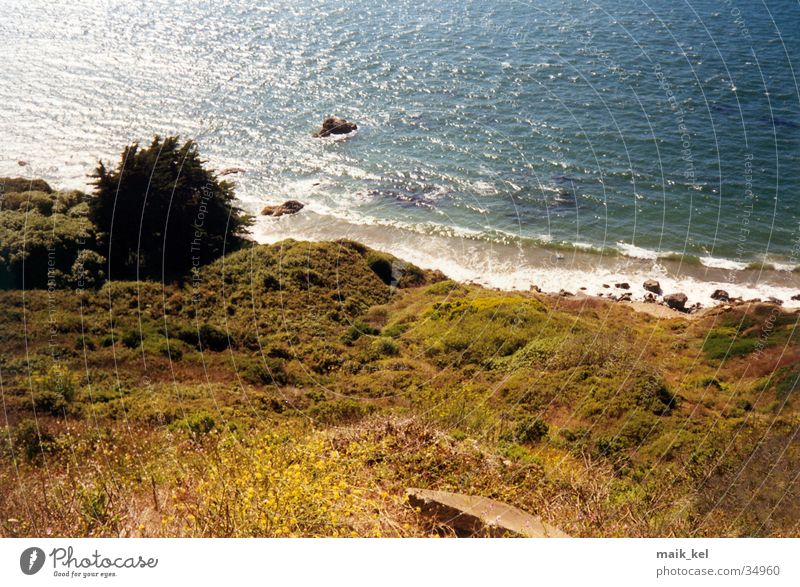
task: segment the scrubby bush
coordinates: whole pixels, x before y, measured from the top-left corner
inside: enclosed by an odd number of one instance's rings
[[[397,343],[392,339],[388,337],[381,337],[372,342],[372,349],[380,356],[394,356],[399,355],[400,349]]]
[[[349,328],[343,336],[343,341],[346,343],[350,343],[354,342],[364,335],[371,335],[373,336],[379,334],[379,330],[362,321],[357,321]]]
[[[121,339],[122,344],[126,347],[132,349],[139,347],[142,342],[143,335],[137,330],[127,330],[123,335]]]
[[[202,349],[209,350],[217,352],[226,350],[229,345],[229,337],[226,332],[210,324],[202,324],[199,329],[199,341]]]
[[[83,287],[95,287],[105,278],[87,250],[95,240],[94,228],[88,216],[88,208],[83,200],[89,197],[78,192],[62,193],[28,192],[24,193],[0,194],[0,288],[11,289],[22,288],[23,283],[26,289],[71,287],[74,280],[83,281]]]
[[[677,406],[678,400],[677,396],[669,389],[661,377],[656,374],[651,373],[647,373],[638,378],[634,385],[634,392],[638,405],[647,410],[657,415],[667,415]]]
[[[57,415],[63,412],[75,398],[78,385],[78,377],[65,367],[55,363],[42,373],[33,373],[32,380],[34,388],[33,399],[36,409]]]
[[[548,424],[539,418],[531,417],[528,417],[518,422],[514,428],[512,434],[513,441],[523,444],[535,443],[547,437],[549,430]]]
[[[30,461],[35,461],[47,453],[55,451],[56,445],[54,437],[32,420],[23,420],[15,426],[13,437],[13,453],[17,456],[21,455]]]
[[[233,185],[219,180],[215,174],[205,167],[195,143],[190,140],[181,144],[176,136],[161,138],[156,136],[147,148],[135,143],[124,148],[118,165],[110,169],[101,161],[95,172],[95,196],[90,203],[91,217],[98,231],[102,253],[108,256],[112,278],[131,278],[168,279],[185,275],[198,263],[205,264],[244,244],[244,236],[253,219],[235,205]]]
[[[176,421],[171,425],[174,429],[187,431],[193,440],[198,440],[209,433],[216,427],[216,422],[213,416],[206,412],[200,412],[186,416],[186,417]]]

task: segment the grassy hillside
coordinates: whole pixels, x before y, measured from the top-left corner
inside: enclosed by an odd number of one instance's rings
[[[514,504],[577,536],[800,535],[800,421],[797,391],[800,363],[799,315],[761,304],[716,310],[696,319],[657,319],[622,305],[589,298],[553,298],[539,294],[498,292],[455,283],[349,241],[314,243],[286,241],[242,250],[203,268],[179,285],[114,281],[97,290],[67,289],[0,292],[0,384],[4,413],[0,466],[0,535],[206,536],[373,535],[411,536],[449,533],[406,505],[404,489],[412,486],[480,494]]]

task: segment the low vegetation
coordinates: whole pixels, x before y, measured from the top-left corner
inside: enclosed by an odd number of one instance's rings
[[[757,304],[717,310],[696,319],[658,319],[603,300],[498,292],[456,283],[350,241],[323,243],[285,242],[242,249],[200,268],[192,278],[170,283],[113,280],[95,289],[67,285],[38,290],[0,292],[0,392],[3,404],[0,463],[0,533],[4,536],[399,536],[451,535],[451,530],[421,516],[404,500],[407,486],[481,494],[517,505],[575,536],[795,536],[800,532],[800,448],[798,315]],[[45,191],[25,199],[27,207],[46,206]],[[85,204],[55,205],[61,215]]]

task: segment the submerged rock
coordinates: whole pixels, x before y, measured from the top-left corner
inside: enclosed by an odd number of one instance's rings
[[[300,211],[305,206],[301,202],[294,200],[290,200],[279,205],[267,206],[262,209],[261,214],[267,216],[278,217],[289,214],[294,214]]]
[[[234,174],[238,174],[243,173],[246,171],[244,168],[238,167],[230,167],[222,169],[217,175],[224,176]]]
[[[689,298],[685,294],[681,293],[667,294],[663,299],[667,306],[673,309],[681,311],[685,311],[685,305]]]
[[[553,537],[568,537],[564,532],[544,522],[539,518],[508,504],[484,497],[442,491],[408,488],[407,497],[411,506],[418,509],[422,513],[452,527],[460,537],[486,533],[490,535],[513,535],[536,538]]]
[[[649,279],[643,283],[643,287],[646,291],[651,292],[659,295],[662,291],[660,284],[657,280]]]
[[[318,138],[333,135],[338,135],[347,134],[354,131],[358,128],[356,124],[335,116],[332,116],[325,119],[320,130],[313,134],[313,136]]]
[[[712,293],[710,297],[715,300],[725,302],[730,301],[730,297],[727,291],[721,289],[717,289]]]

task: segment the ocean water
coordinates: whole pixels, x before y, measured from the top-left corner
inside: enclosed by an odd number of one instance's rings
[[[800,5],[796,0],[746,1],[689,0],[537,1],[278,0],[257,7],[245,2],[12,2],[0,0],[0,174],[41,176],[62,187],[83,187],[97,159],[114,160],[125,143],[171,132],[194,138],[213,167],[241,166],[246,172],[235,177],[243,206],[256,213],[265,204],[298,198],[308,206],[300,215],[278,219],[260,218],[253,232],[260,239],[354,237],[459,277],[502,287],[596,288],[610,279],[655,277],[705,303],[712,284],[749,296],[778,295],[786,300],[800,289],[800,213]],[[358,122],[359,132],[345,140],[314,139],[310,135],[330,113]],[[774,270],[746,269],[750,264],[767,262]]]

